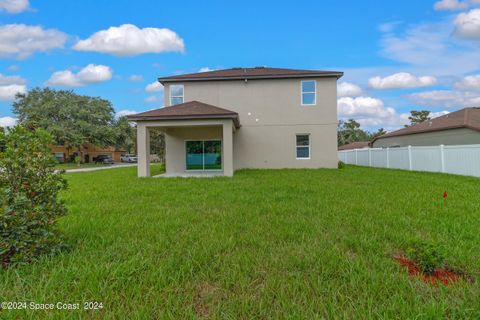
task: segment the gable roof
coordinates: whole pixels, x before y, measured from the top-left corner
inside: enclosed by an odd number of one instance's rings
[[[356,141],[358,142],[354,142],[338,147],[338,150],[348,150],[355,149],[368,148],[370,143],[369,141]]]
[[[127,116],[128,119],[132,121],[143,121],[166,120],[177,120],[200,119],[232,119],[236,127],[240,128],[238,113],[225,109],[204,103],[197,101],[191,101],[168,107],[161,108],[140,113]]]
[[[185,74],[158,78],[158,81],[163,84],[167,82],[190,81],[232,80],[257,79],[291,78],[323,77],[336,77],[337,79],[343,76],[343,72],[333,71],[304,70],[296,69],[274,68],[265,67],[243,68],[237,67],[239,68],[234,68],[204,72]]]
[[[391,137],[438,131],[461,128],[468,128],[473,130],[480,131],[480,108],[476,107],[465,108],[418,124],[395,131],[386,134],[376,138],[375,140]]]

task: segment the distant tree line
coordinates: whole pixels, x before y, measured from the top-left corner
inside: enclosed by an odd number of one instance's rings
[[[55,90],[48,88],[35,88],[24,94],[17,94],[13,107],[13,111],[18,117],[19,124],[30,130],[41,128],[51,134],[55,144],[62,145],[77,151],[83,160],[83,145],[92,144],[102,147],[113,146],[119,149],[125,150],[129,153],[134,153],[136,148],[136,129],[135,124],[129,121],[126,116],[116,117],[114,109],[110,101],[102,98],[79,95],[70,90]],[[159,131],[152,133],[152,151],[163,160],[164,136]]]
[[[360,123],[359,123],[353,119],[350,119],[346,121],[340,120],[338,124],[337,130],[337,134],[338,146],[342,146],[353,142],[364,141],[371,141],[376,138],[382,135],[387,134],[383,127],[374,132],[370,132],[362,129]],[[430,120],[430,111],[425,110],[419,111],[414,110],[409,113],[411,114],[408,119],[410,120],[410,124],[404,126],[407,127],[421,123]]]

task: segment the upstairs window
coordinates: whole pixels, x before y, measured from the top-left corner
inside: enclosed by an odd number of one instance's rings
[[[170,93],[170,104],[171,106],[179,104],[184,103],[184,85],[171,85],[169,95]]]
[[[316,103],[316,81],[314,80],[302,80],[301,83],[301,91],[302,95],[301,100],[302,98],[301,104],[304,105],[315,105]]]
[[[296,137],[296,158],[299,159],[310,159],[310,149],[309,134],[297,134]]]

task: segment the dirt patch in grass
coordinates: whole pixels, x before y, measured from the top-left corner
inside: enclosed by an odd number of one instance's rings
[[[410,276],[413,277],[417,277],[422,279],[422,281],[433,286],[438,286],[439,283],[446,285],[462,280],[472,281],[472,278],[465,273],[460,271],[454,270],[448,267],[436,268],[431,274],[427,274],[421,271],[419,267],[416,262],[408,258],[403,255],[398,255],[393,258],[402,266],[407,269]]]
[[[196,315],[201,318],[208,318],[210,314],[210,309],[207,301],[212,299],[218,289],[218,288],[207,281],[200,282],[195,288],[194,301],[194,307]]]

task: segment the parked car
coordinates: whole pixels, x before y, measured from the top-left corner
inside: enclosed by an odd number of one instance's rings
[[[113,164],[114,162],[111,156],[109,155],[98,155],[98,156],[93,158],[93,160],[95,163],[96,164]]]
[[[123,162],[132,163],[136,163],[137,161],[137,156],[135,155],[129,154],[125,154],[120,157],[120,161]]]

